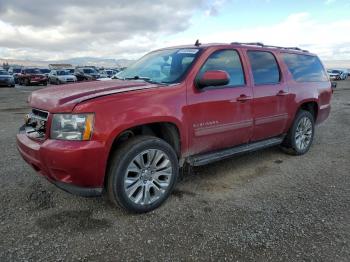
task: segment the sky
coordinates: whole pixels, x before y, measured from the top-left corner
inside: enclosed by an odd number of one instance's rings
[[[267,44],[286,46],[297,46],[318,54],[323,60],[350,60],[350,0],[243,0],[91,0],[59,1],[37,0],[0,0],[0,58],[10,59],[57,60],[78,57],[93,57],[122,59],[135,59],[154,49],[182,44],[193,44],[197,38],[202,43],[260,42]]]

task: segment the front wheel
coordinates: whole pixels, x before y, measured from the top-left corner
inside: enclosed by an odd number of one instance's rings
[[[140,136],[131,139],[124,143],[111,157],[111,162],[108,174],[107,188],[109,198],[116,204],[130,211],[138,213],[148,212],[158,207],[168,198],[172,191],[177,180],[179,169],[177,156],[173,148],[166,142],[158,138],[150,136]]]
[[[315,121],[313,115],[309,112],[304,110],[300,110],[297,114],[292,126],[289,131],[281,147],[288,153],[295,155],[301,155],[307,153],[310,148],[313,141],[314,135],[315,126],[314,121]]]

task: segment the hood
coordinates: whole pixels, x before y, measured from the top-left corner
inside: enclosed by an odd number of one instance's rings
[[[31,77],[39,77],[42,78],[47,76],[44,74],[26,74],[29,75]]]
[[[1,80],[2,79],[6,79],[13,78],[13,76],[9,75],[0,75]]]
[[[63,85],[57,86],[53,86],[32,92],[28,99],[28,101],[32,107],[52,112],[68,112],[72,111],[76,104],[94,98],[118,93],[134,91],[158,87],[158,85],[152,84],[146,82],[134,81],[113,80],[111,81],[94,81]]]

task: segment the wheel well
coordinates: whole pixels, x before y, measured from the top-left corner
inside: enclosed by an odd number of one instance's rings
[[[171,123],[165,122],[158,123],[152,123],[133,127],[122,132],[114,139],[109,155],[108,159],[106,172],[108,171],[110,164],[110,158],[113,152],[125,142],[129,139],[135,136],[142,135],[148,135],[157,137],[164,140],[172,146],[176,153],[179,159],[180,158],[181,146],[180,134],[177,126]],[[107,178],[104,181],[104,186],[106,187]]]
[[[176,153],[179,158],[180,156],[180,152],[181,148],[180,137],[179,131],[176,125],[166,122],[162,122],[158,123],[151,123],[133,127],[122,132],[116,137],[113,143],[112,147],[111,152],[127,140],[134,136],[143,135],[148,135],[157,137],[164,140],[172,146]]]
[[[300,107],[300,110],[303,110],[308,111],[313,115],[315,120],[317,119],[318,111],[318,106],[316,102],[305,102],[307,103],[303,103]]]

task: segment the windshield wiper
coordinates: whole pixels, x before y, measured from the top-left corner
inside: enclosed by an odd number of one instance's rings
[[[147,77],[137,76],[137,75],[133,77],[125,77],[124,80],[142,80],[149,83],[156,84],[163,84],[165,83],[155,81]]]

